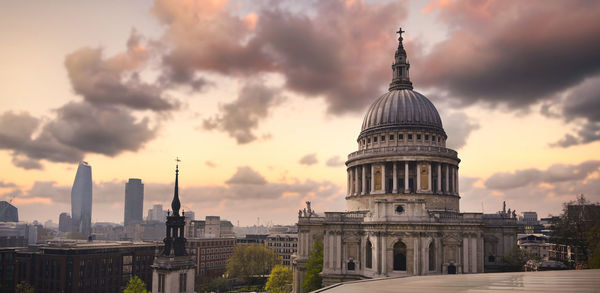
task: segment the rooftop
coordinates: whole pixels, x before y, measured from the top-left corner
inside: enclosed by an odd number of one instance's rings
[[[346,293],[373,292],[383,293],[390,292],[399,292],[399,287],[404,292],[418,292],[422,293],[433,292],[443,292],[447,293],[458,292],[509,292],[509,290],[517,290],[521,292],[598,292],[600,287],[600,270],[563,270],[559,271],[527,272],[474,274],[421,276],[398,278],[375,279],[337,284],[315,291],[330,293],[342,292]]]

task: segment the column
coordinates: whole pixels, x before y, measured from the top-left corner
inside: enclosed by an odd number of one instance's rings
[[[382,183],[382,193],[386,193],[386,184],[387,186],[386,179],[386,166],[384,162],[382,165],[382,179],[381,177]]]
[[[334,239],[335,235],[328,233],[329,245],[329,267],[330,269],[334,269],[335,268],[334,251]]]
[[[418,237],[416,238],[414,238],[413,245],[413,275],[418,275],[419,269],[419,261],[418,263],[419,255],[419,248]]]
[[[441,193],[441,163],[438,163],[437,166],[437,193]]]
[[[416,167],[416,175],[417,179],[416,186],[416,193],[418,193],[421,189],[421,179],[419,167],[419,162],[417,162]]]
[[[341,232],[337,232],[337,235],[335,235],[336,239],[336,248],[337,252],[336,263],[336,270],[337,268],[340,272],[341,271],[342,257],[342,241]]]
[[[381,238],[381,269],[381,274],[383,275],[387,275],[387,252],[386,237],[384,236],[380,236]]]
[[[447,163],[445,166],[446,171],[445,169],[445,180],[446,178],[445,187],[445,193],[450,193],[449,190],[449,166]]]
[[[458,167],[456,167],[455,172],[456,189],[456,194],[459,194],[459,184],[458,171]]]
[[[428,189],[430,192],[433,191],[432,184],[432,168],[431,163],[428,163]]]
[[[366,165],[362,165],[362,193],[363,195],[367,193],[366,184]]]
[[[350,180],[350,184],[349,182],[350,190],[349,195],[353,195],[354,193],[354,171],[352,167],[349,168]]]
[[[477,273],[477,238],[473,237],[472,236],[470,245],[471,255],[470,263],[471,265],[471,272],[473,273]]]
[[[371,168],[371,193],[372,195],[375,191],[375,182],[374,179],[375,181],[374,167],[372,163]]]
[[[360,193],[359,189],[358,168],[360,167],[356,166],[354,167],[354,171],[355,189],[354,194],[357,195]]]
[[[409,166],[408,161],[405,161],[405,174],[404,178],[405,184],[404,183],[405,188],[404,192],[407,193],[409,193]]]
[[[392,193],[398,193],[397,184],[397,162],[394,162],[393,165],[393,188]]]
[[[351,177],[350,172],[351,172],[349,168],[347,171],[348,175],[347,173],[347,195],[350,195],[351,193]]]
[[[463,239],[463,261],[462,259],[463,265],[463,273],[468,273],[469,271],[468,259],[469,257],[469,238],[465,237]]]

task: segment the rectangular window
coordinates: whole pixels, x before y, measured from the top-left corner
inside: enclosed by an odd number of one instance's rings
[[[398,139],[401,140],[403,140],[403,134],[399,134],[399,135]]]
[[[377,136],[373,137],[373,142],[377,142],[377,137],[375,137]]]
[[[417,134],[417,140],[421,140],[421,135],[419,134]]]
[[[436,141],[436,137],[434,136],[432,136],[432,142],[435,142]]]
[[[385,141],[385,136],[381,136],[381,140],[382,142]]]
[[[438,140],[438,144],[440,142],[440,138],[439,136],[437,142]]]
[[[429,135],[425,135],[425,140],[428,141],[429,139]]]
[[[412,134],[408,134],[407,138],[409,139],[407,140],[412,140]]]
[[[390,135],[389,139],[391,140],[389,141],[393,141],[394,139],[394,135]]]
[[[186,287],[187,277],[187,273],[180,273],[179,276],[179,292],[182,293],[187,292],[186,289],[187,285]]]
[[[371,143],[371,139],[369,138],[367,138],[367,143]]]
[[[158,292],[165,292],[165,274],[159,274],[158,277]]]

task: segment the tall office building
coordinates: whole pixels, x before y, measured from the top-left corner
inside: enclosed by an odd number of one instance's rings
[[[72,220],[71,216],[67,213],[64,212],[60,214],[59,219],[59,231],[62,232],[67,232],[71,231],[72,227]]]
[[[71,193],[72,223],[72,229],[85,235],[89,235],[91,232],[92,197],[92,183],[91,166],[86,162],[81,162],[78,167]]]
[[[130,178],[126,184],[125,191],[125,197],[124,220],[124,225],[127,225],[133,222],[141,223],[143,220],[143,208],[144,186],[141,179]]]
[[[18,222],[18,209],[9,202],[5,201],[0,201],[0,222]]]

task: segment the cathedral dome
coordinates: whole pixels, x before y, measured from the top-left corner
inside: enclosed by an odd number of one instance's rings
[[[397,31],[400,34],[398,39],[399,43],[395,54],[394,63],[392,64],[393,76],[392,81],[389,87],[389,92],[379,97],[369,108],[364,118],[359,138],[373,130],[393,129],[414,130],[431,130],[445,135],[442,124],[441,119],[437,110],[430,100],[423,95],[413,90],[412,82],[410,81],[409,72],[410,66],[406,52],[403,46],[402,30]]]
[[[412,128],[427,129],[437,131],[444,132],[441,119],[437,110],[430,100],[423,95],[411,89],[400,89],[396,90],[392,90],[378,98],[369,108],[364,118],[360,134],[373,130],[392,128]]]

